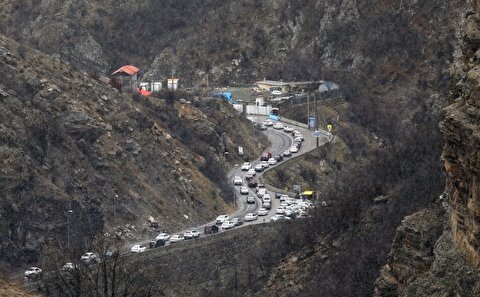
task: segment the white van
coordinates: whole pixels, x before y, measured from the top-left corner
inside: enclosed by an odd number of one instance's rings
[[[225,221],[229,220],[229,216],[227,215],[221,215],[217,217],[216,222],[217,225],[223,224]]]
[[[244,151],[242,146],[239,146],[238,149],[238,154],[239,156],[243,156],[244,155]]]

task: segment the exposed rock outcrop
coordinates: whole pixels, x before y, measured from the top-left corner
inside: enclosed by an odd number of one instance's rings
[[[480,1],[468,1],[473,9],[466,12],[460,31],[460,46],[452,69],[455,81],[450,97],[451,105],[445,108],[444,118],[440,125],[446,143],[443,154],[445,170],[447,177],[445,194],[440,197],[441,205],[435,207],[445,209],[444,215],[438,210],[426,210],[406,218],[397,231],[397,235],[388,261],[376,283],[375,296],[480,296],[480,288],[480,145],[480,57],[479,53],[480,45]],[[413,224],[426,226],[423,230],[407,228]],[[421,239],[414,241],[420,244],[412,245],[411,237]],[[443,229],[442,235],[438,236],[439,228]],[[433,228],[438,232],[429,232]],[[430,213],[429,217],[424,215]]]
[[[228,149],[233,150],[241,144],[251,157],[259,141],[267,142],[265,138],[252,138],[251,123],[224,102],[197,102],[196,106],[175,102],[167,105],[166,100],[156,97],[147,98],[120,93],[111,87],[75,70],[64,63],[0,36],[0,69],[4,76],[0,84],[0,260],[17,265],[38,260],[45,246],[66,246],[68,234],[71,246],[81,251],[88,240],[99,234],[112,231],[113,227],[120,229],[125,225],[136,225],[135,232],[127,232],[134,237],[145,237],[156,231],[145,224],[153,216],[161,228],[171,231],[206,221],[230,209],[226,202],[232,195],[223,195],[226,181],[220,170],[225,170],[223,147],[216,141],[223,135]],[[179,113],[195,113],[196,118],[180,118]],[[221,130],[211,128],[221,126]]]
[[[465,73],[456,84],[458,92],[454,94],[453,103],[445,109],[445,118],[441,125],[446,141],[446,146],[443,154],[445,161],[445,168],[447,175],[447,191],[452,207],[450,219],[454,241],[461,253],[471,265],[480,266],[480,120],[480,25],[478,11],[477,14],[469,14],[466,19],[463,32],[464,41],[462,49],[463,57],[456,63],[461,63],[461,67],[456,67],[463,70],[460,74]]]

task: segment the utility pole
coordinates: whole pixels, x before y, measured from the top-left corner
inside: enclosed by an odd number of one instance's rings
[[[314,105],[315,109],[315,113],[316,121],[315,120],[316,128],[316,134],[318,130],[319,132],[319,119],[317,105],[317,95],[318,94],[314,93],[315,98]],[[316,136],[316,146],[318,149],[319,145],[319,138],[317,134]]]
[[[119,196],[117,195],[119,194],[115,194],[114,197],[114,219],[113,223],[114,227],[116,226],[116,222],[117,222],[116,218],[117,206],[117,200]]]
[[[73,212],[70,208],[67,213],[67,251],[70,251],[70,216]]]
[[[311,128],[310,125],[310,114],[309,105],[310,99],[309,101],[310,97],[310,94],[308,94],[307,97],[307,121],[309,130]]]

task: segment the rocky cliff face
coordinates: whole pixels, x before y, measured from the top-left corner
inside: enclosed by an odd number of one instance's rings
[[[380,277],[376,283],[375,296],[476,296],[480,294],[480,216],[479,151],[480,145],[479,138],[480,100],[478,87],[480,82],[478,53],[480,46],[479,1],[469,1],[470,9],[464,14],[464,18],[459,30],[460,44],[452,67],[454,83],[450,97],[451,105],[445,108],[444,120],[440,124],[446,143],[443,155],[447,178],[445,194],[440,197],[441,205],[437,205],[434,209],[424,211],[406,218],[398,230],[387,265],[383,269]]]
[[[443,155],[445,160],[445,168],[447,175],[447,193],[452,206],[450,218],[454,241],[467,262],[475,266],[480,266],[480,157],[479,153],[480,145],[480,62],[479,50],[480,46],[480,33],[479,10],[467,15],[462,32],[463,38],[462,55],[457,62],[458,73],[461,77],[456,84],[456,91],[453,95],[453,103],[445,109],[445,118],[442,124],[442,130],[445,135],[446,145]]]

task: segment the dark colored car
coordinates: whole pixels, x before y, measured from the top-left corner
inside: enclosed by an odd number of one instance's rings
[[[273,157],[278,161],[276,162],[280,162],[284,160],[284,157],[281,155],[277,155]]]
[[[161,239],[154,239],[150,241],[149,247],[152,248],[157,248],[165,245],[165,241]]]
[[[258,184],[256,180],[254,179],[252,179],[248,181],[248,187],[253,188],[257,187]]]
[[[205,226],[204,229],[204,233],[207,234],[211,234],[218,233],[219,229],[219,227],[215,225],[211,225],[213,226]]]
[[[283,194],[279,192],[275,192],[275,197],[276,199],[280,199],[280,198],[282,195]]]

